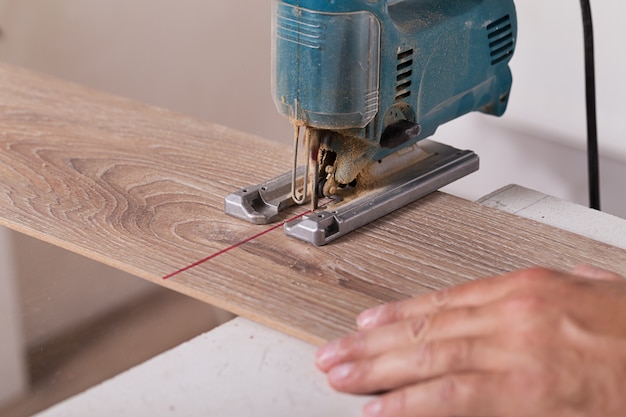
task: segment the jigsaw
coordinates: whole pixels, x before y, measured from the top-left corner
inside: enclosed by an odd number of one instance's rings
[[[295,204],[311,203],[311,213],[285,224],[286,234],[321,246],[479,169],[478,156],[471,151],[458,149],[428,139],[440,125],[473,111],[499,116],[506,110],[512,81],[509,64],[514,52],[517,33],[516,11],[512,0],[273,0],[272,90],[276,107],[294,126],[294,158],[292,171],[260,184],[237,191],[225,198],[225,212],[256,224],[275,222],[281,211]]]

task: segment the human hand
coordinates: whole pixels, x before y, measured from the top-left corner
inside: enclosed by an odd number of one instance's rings
[[[363,414],[369,417],[446,416],[558,417],[563,416],[623,416],[626,412],[626,280],[612,273],[587,266],[579,266],[570,274],[536,268],[472,282],[412,299],[385,305],[364,312],[357,318],[358,332],[320,348],[316,357],[317,366],[328,375],[329,382],[336,390],[358,394],[387,392],[365,406]]]

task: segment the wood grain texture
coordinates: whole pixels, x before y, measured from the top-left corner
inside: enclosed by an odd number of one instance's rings
[[[11,228],[168,287],[314,343],[334,338],[354,329],[354,317],[363,309],[382,302],[409,297],[469,280],[536,264],[564,270],[585,261],[626,274],[626,251],[442,193],[433,194],[321,249],[293,240],[277,230],[165,282],[162,277],[256,233],[267,227],[250,225],[223,214],[223,197],[236,189],[277,175],[289,169],[289,150],[273,142],[9,66],[0,66],[0,223]]]

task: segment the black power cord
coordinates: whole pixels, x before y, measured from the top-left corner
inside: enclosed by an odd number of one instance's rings
[[[585,57],[586,104],[587,122],[587,147],[589,194],[589,207],[593,209],[600,210],[600,187],[599,158],[597,129],[595,78],[594,38],[591,9],[589,0],[580,0],[581,5],[583,22]]]

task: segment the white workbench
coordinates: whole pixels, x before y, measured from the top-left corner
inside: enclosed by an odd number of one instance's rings
[[[40,413],[38,417],[79,416],[218,416],[292,417],[335,416],[348,417],[361,415],[361,408],[368,398],[344,395],[333,392],[327,385],[324,375],[314,368],[314,346],[242,318],[238,318],[152,359],[100,385]],[[583,235],[626,249],[626,220],[595,211],[517,186],[508,186],[481,199],[481,203]]]

